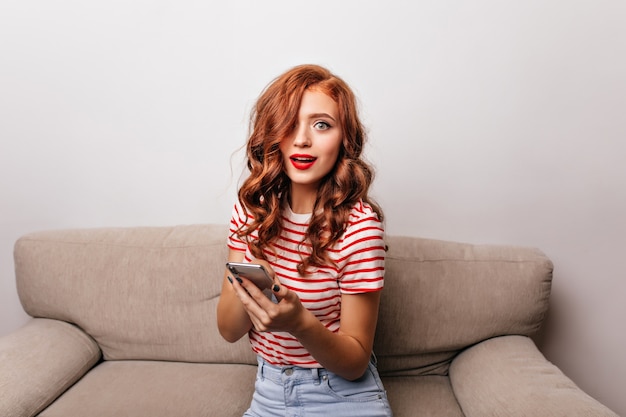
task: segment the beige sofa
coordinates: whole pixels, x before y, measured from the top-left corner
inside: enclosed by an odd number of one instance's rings
[[[220,339],[214,317],[226,256],[226,227],[219,224],[155,228],[116,228],[41,232],[22,237],[15,245],[15,263],[18,292],[25,311],[34,318],[22,328],[0,339],[0,417],[35,416],[134,416],[241,416],[250,402],[256,370],[247,339],[231,345]],[[443,416],[616,416],[589,396],[542,356],[529,336],[538,330],[547,311],[553,264],[538,250],[530,248],[473,245],[388,235],[386,279],[375,346],[381,373],[396,417]]]

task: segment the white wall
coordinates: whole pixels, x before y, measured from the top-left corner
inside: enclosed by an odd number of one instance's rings
[[[387,232],[478,243],[506,243],[541,247],[556,265],[551,314],[540,344],[544,352],[587,392],[625,416],[626,337],[623,331],[626,258],[626,151],[626,5],[620,0],[442,1],[318,1],[310,5],[286,0],[190,1],[2,1],[0,7],[0,336],[17,328],[27,320],[19,305],[13,280],[12,243],[22,234],[40,229],[227,222],[240,172],[240,153],[230,156],[244,143],[249,107],[266,83],[287,68],[306,61],[326,65],[346,79],[359,94],[371,138],[368,154],[379,170],[374,193],[387,212]]]

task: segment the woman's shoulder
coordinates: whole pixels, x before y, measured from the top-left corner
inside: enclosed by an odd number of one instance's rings
[[[249,210],[246,210],[245,208],[239,200],[240,199],[236,199],[235,203],[233,205],[231,216],[231,223],[235,223],[239,226],[249,224],[253,219],[253,218]]]
[[[357,221],[370,221],[378,223],[382,223],[376,211],[372,205],[362,200],[359,200],[351,207],[349,215],[349,225]]]
[[[382,248],[384,251],[385,243],[384,245],[385,234],[383,222],[380,220],[376,210],[368,203],[363,201],[359,201],[351,208],[348,223],[338,244],[339,251],[350,251],[347,253],[361,254],[368,253],[372,251],[376,251]]]
[[[344,237],[352,235],[359,232],[365,232],[383,235],[384,233],[384,227],[375,209],[367,202],[360,200],[353,205],[350,211],[348,222],[344,236]]]

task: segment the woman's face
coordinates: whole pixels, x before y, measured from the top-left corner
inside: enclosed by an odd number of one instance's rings
[[[326,94],[314,89],[304,91],[295,127],[290,135],[282,140],[279,146],[283,156],[284,169],[293,186],[316,191],[320,182],[333,168],[337,160],[342,142],[342,131],[339,121],[339,115],[337,103]]]

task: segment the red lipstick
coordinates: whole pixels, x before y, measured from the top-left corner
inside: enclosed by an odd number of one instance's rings
[[[292,164],[296,169],[301,170],[305,170],[311,167],[315,162],[317,158],[310,155],[304,154],[294,154],[290,156],[290,160]]]

